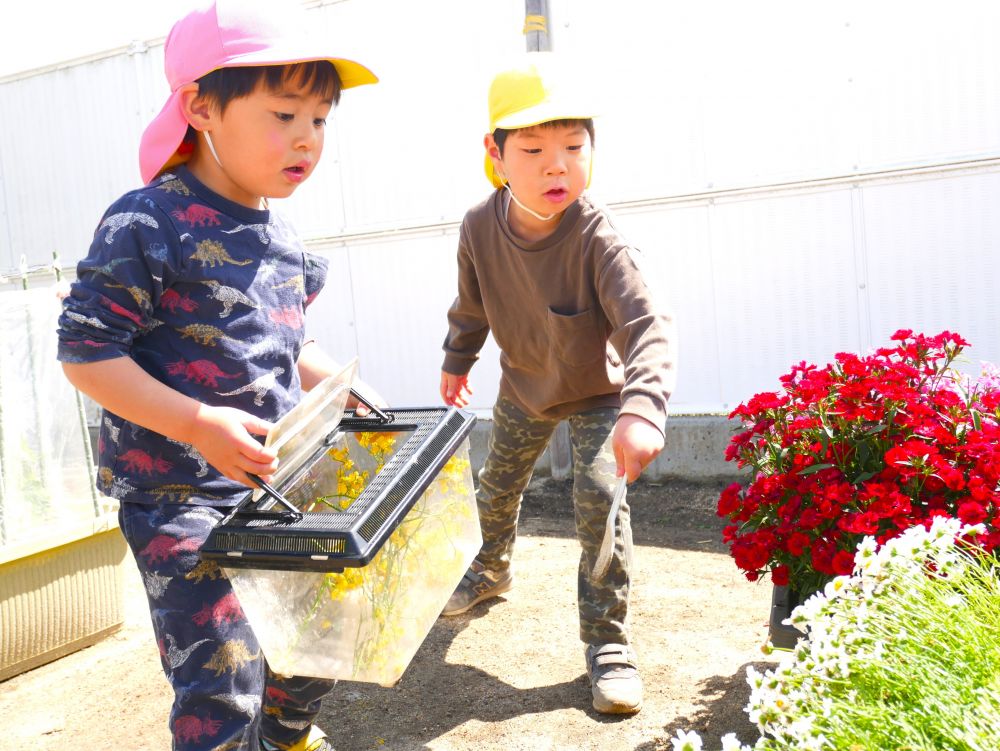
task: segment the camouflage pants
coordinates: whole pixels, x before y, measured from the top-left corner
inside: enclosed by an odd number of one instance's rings
[[[623,530],[631,522],[628,503],[623,500],[616,529],[615,550],[609,570],[600,583],[591,582],[590,574],[601,544],[617,478],[611,439],[617,413],[612,407],[575,414],[568,419],[573,457],[573,497],[576,533],[582,549],[578,569],[578,601],[581,639],[587,644],[628,643],[628,605],[630,574],[624,553]],[[558,422],[528,416],[501,395],[496,402],[486,461],[479,475],[477,498],[484,543],[478,558],[489,569],[503,571],[510,567],[523,491],[530,480],[535,463],[545,448]]]
[[[309,678],[282,678],[269,671],[256,639],[222,570],[216,564],[201,562],[198,552],[209,532],[229,509],[192,505],[123,503],[119,512],[119,524],[133,552],[145,587],[163,669],[175,695],[169,721],[175,751],[203,751],[223,749],[230,751],[259,751],[259,736],[286,747],[299,739],[308,729],[319,710],[321,698],[332,688],[334,682]]]

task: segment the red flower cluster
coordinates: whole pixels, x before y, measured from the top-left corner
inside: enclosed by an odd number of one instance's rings
[[[723,533],[736,563],[752,581],[769,571],[775,584],[788,584],[804,595],[820,589],[831,578],[853,571],[855,547],[865,535],[874,535],[881,543],[915,524],[929,524],[934,516],[956,517],[969,524],[984,524],[987,532],[977,540],[987,551],[1000,547],[1000,386],[995,379],[969,380],[951,367],[968,342],[950,331],[931,337],[901,329],[891,337],[899,346],[881,349],[866,357],[842,353],[823,369],[802,362],[781,378],[783,390],[758,394],[734,410],[729,417],[741,419],[743,429],[729,444],[725,458],[751,470],[749,484],[734,483],[721,492],[717,513],[731,521]]]

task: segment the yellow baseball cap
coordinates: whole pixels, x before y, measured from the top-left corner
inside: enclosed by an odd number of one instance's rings
[[[511,67],[500,72],[494,77],[489,90],[489,133],[494,132],[497,128],[508,129],[525,128],[554,120],[569,119],[589,119],[596,116],[591,94],[583,89],[579,69],[572,71],[565,60],[550,52],[530,52]],[[505,183],[495,172],[488,153],[485,158],[485,173],[493,186],[499,188]]]

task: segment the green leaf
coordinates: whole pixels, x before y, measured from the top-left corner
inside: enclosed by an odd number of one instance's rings
[[[807,467],[798,473],[800,476],[804,476],[809,475],[835,466],[831,463],[822,463]]]

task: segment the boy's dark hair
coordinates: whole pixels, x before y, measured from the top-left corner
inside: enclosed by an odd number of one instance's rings
[[[595,133],[593,119],[561,119],[543,122],[531,127],[541,127],[545,128],[560,127],[572,127],[576,126],[583,127],[587,132],[590,138],[591,144],[593,147],[595,137]],[[509,134],[527,128],[511,129],[497,128],[493,133],[494,140],[501,156],[503,156],[504,144]]]
[[[269,91],[277,91],[285,84],[290,82],[302,85],[309,93],[330,99],[334,105],[338,104],[342,89],[342,82],[333,64],[326,60],[280,65],[235,67],[218,68],[196,80],[199,85],[199,95],[213,101],[223,112],[231,101],[248,96],[261,84]],[[194,130],[189,126],[185,137],[186,141],[194,138]]]
[[[229,67],[216,69],[198,79],[199,95],[211,99],[224,111],[230,101],[250,95],[262,83],[269,91],[277,91],[286,83],[293,82],[301,85],[312,94],[327,97],[335,104],[339,103],[342,85],[336,70],[331,62],[323,60],[283,65]]]

